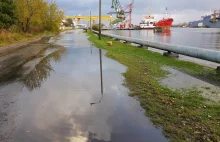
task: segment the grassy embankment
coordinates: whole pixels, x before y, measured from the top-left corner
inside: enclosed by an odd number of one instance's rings
[[[130,90],[130,95],[138,97],[142,107],[146,110],[146,115],[150,117],[155,126],[162,127],[164,135],[168,137],[172,141],[176,142],[183,141],[209,141],[220,142],[220,105],[204,98],[198,94],[201,92],[194,88],[186,90],[177,90],[175,91],[167,87],[161,85],[158,80],[166,76],[169,73],[160,67],[168,66],[179,70],[194,76],[209,80],[215,82],[220,82],[220,74],[213,69],[189,62],[172,59],[162,56],[158,53],[156,53],[140,48],[135,47],[128,44],[124,44],[117,41],[113,41],[113,46],[107,46],[107,41],[112,41],[112,39],[103,37],[101,41],[92,33],[89,33],[89,40],[93,42],[96,47],[107,50],[107,56],[118,61],[129,68],[123,75],[126,77],[126,84]]]
[[[16,32],[12,32],[5,30],[0,30],[0,47],[3,46],[10,44],[18,43],[20,42],[24,42],[35,39],[39,37],[50,35],[58,34],[56,33],[47,31],[38,33],[30,33]],[[61,32],[69,30],[73,30],[68,27],[64,30],[59,31]]]
[[[35,39],[36,38],[40,37],[44,35],[48,35],[52,33],[48,32],[33,34],[28,33],[16,32],[12,32],[5,30],[0,30],[0,47],[3,46],[10,44],[16,43],[23,42]]]

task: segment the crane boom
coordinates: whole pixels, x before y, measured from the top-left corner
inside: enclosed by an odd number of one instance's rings
[[[117,18],[119,18],[124,19],[125,17],[124,18],[125,13],[123,12],[125,12],[121,5],[119,0],[112,0],[112,7],[111,8],[115,9],[116,15],[117,13]]]
[[[119,1],[120,0],[112,0],[112,7],[110,7],[116,9],[114,10],[121,9],[122,9],[122,7]]]
[[[131,17],[133,6],[134,0],[131,0],[131,3],[123,7],[121,5],[119,0],[112,0],[112,4],[111,8],[115,10],[115,12],[111,12],[107,13],[111,15],[113,14],[117,14],[116,15],[117,18],[123,20],[124,22],[127,17],[128,17],[129,27],[132,27],[132,22],[131,24],[132,20],[132,17]]]

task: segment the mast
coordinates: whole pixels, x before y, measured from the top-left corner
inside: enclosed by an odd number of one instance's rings
[[[168,16],[168,8],[166,6],[166,13],[165,14],[167,18]]]

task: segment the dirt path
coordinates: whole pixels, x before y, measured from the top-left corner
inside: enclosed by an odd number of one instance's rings
[[[23,47],[31,43],[37,42],[41,40],[43,37],[39,37],[35,38],[35,39],[23,42],[16,43],[3,46],[0,46],[0,57],[16,51],[17,50],[18,50]]]

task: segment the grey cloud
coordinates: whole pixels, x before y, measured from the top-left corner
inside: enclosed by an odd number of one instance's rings
[[[196,10],[201,11],[213,9],[219,9],[220,1],[218,0],[175,0],[177,1],[171,0],[134,0],[134,14],[140,14],[146,11],[148,7],[151,7],[153,13],[160,13],[167,7],[171,10],[183,11],[184,10]],[[56,0],[59,6],[63,9],[69,14],[73,14],[73,12],[77,13],[81,13],[87,9],[88,8],[94,9],[98,9],[98,6],[99,0]],[[111,5],[111,0],[102,0],[103,11],[103,15],[112,9],[110,9]],[[126,5],[130,3],[130,0],[120,0],[121,5]]]
[[[134,0],[134,4],[133,13],[135,15],[143,15],[147,14],[147,10],[149,6],[151,9],[151,13],[154,14],[164,14],[165,11],[165,7],[168,7],[170,14],[174,14],[175,15],[179,13],[186,13],[185,15],[190,17],[191,15],[189,11],[199,12],[198,13],[198,15],[200,15],[202,10],[203,14],[205,12],[203,11],[208,11],[216,9],[219,9],[220,1],[220,0],[169,0]],[[93,15],[98,15],[98,8],[99,0],[56,0],[57,4],[58,3],[59,7],[65,11],[66,15],[74,15],[78,14],[85,15],[89,15],[89,10],[91,7]],[[111,4],[112,0],[102,0],[102,14],[106,16],[109,11],[112,11],[111,6]],[[124,6],[130,3],[132,1],[130,0],[120,0],[121,5]]]

